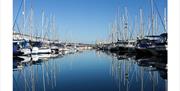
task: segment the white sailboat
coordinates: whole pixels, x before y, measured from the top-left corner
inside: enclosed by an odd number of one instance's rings
[[[50,33],[51,31],[52,38],[51,38],[53,42],[53,43],[50,44],[50,48],[53,54],[58,54],[59,53],[59,49],[57,45],[57,43],[59,43],[57,40],[56,26],[55,23],[55,16],[53,16],[52,19],[52,23],[50,24],[51,26]]]
[[[13,40],[13,43],[17,42],[19,46],[21,46],[20,50],[19,48],[20,53],[22,53],[22,55],[30,55],[31,53],[31,51],[29,45],[27,47],[27,45],[29,41],[27,40],[23,37],[22,39],[17,38],[21,41],[17,41]],[[26,14],[25,9],[26,8],[25,4],[25,0],[23,0],[23,13],[22,11],[23,19],[23,31],[25,32],[26,31],[25,27],[26,28],[25,22],[26,18],[25,19],[26,15],[25,17]],[[31,26],[32,24],[31,25],[32,19],[32,9],[31,7],[30,17],[30,21],[31,19],[30,24]],[[23,34],[23,33],[22,32],[22,34]],[[25,34],[25,33],[24,33],[24,34]]]
[[[51,49],[45,46],[41,47],[32,47],[32,54],[50,54],[51,53]],[[43,41],[43,31],[44,27],[43,29],[44,25],[44,12],[42,12],[42,43]]]

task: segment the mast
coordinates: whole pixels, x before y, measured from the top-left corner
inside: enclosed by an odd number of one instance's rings
[[[154,15],[153,4],[153,0],[151,0],[151,13],[152,21],[151,19],[152,23],[152,36],[154,32]]]
[[[54,38],[54,26],[53,19],[53,15],[51,13],[50,18],[50,31],[51,35],[50,33],[49,37],[51,40],[52,42]]]
[[[131,18],[129,18],[129,29],[128,33],[129,37],[129,40],[132,40],[133,39],[132,36],[133,35],[132,24]]]
[[[113,29],[114,31],[113,27],[114,29],[114,25],[113,23],[112,28],[111,39],[112,44],[114,39],[113,38]]]
[[[122,20],[122,17],[120,17],[119,20],[119,39],[122,40],[123,39],[122,34],[122,22],[121,24]]]
[[[148,18],[148,35],[150,35],[151,22],[151,18],[149,16]]]
[[[114,26],[114,37],[116,43],[118,40],[118,22],[116,18]]]
[[[135,35],[134,38],[137,36],[138,36],[137,31],[137,16],[135,16],[135,20],[134,25],[135,23],[134,30],[135,28],[134,32],[135,30],[134,35]]]
[[[42,11],[42,26],[41,37],[41,41],[43,41],[43,36],[44,24],[44,11]]]
[[[53,31],[54,39],[53,39],[55,43],[56,38],[57,38],[56,34],[56,30],[55,21],[55,16],[53,16]]]
[[[167,32],[167,17],[166,8],[164,8],[164,18],[165,30],[164,32]]]
[[[26,4],[25,0],[23,0],[23,13],[22,11],[23,17],[23,28],[25,34],[25,8],[26,10],[25,2]]]
[[[32,24],[33,12],[32,6],[31,4],[30,16],[30,32],[29,30],[30,34],[30,40],[32,40],[32,32],[33,24]]]
[[[124,27],[125,19],[123,14],[122,16],[122,21],[121,25],[122,29],[122,40],[125,40],[125,32]]]
[[[158,17],[156,13],[155,20],[155,25],[156,23],[155,27],[156,25],[156,30],[155,34],[159,33],[158,32]]]
[[[125,20],[124,25],[125,23],[124,27],[125,35],[125,40],[128,40],[128,14],[127,7],[125,7]]]
[[[111,43],[112,42],[111,39],[111,35],[112,29],[111,31],[112,26],[113,25],[109,24],[108,29],[109,30],[108,35],[108,42]],[[100,40],[98,39],[99,44],[100,42]]]
[[[116,38],[115,39],[116,43],[119,39],[118,37],[119,37],[118,33],[119,35],[118,28],[118,21],[116,19],[115,26],[115,31],[116,37],[115,35]]]
[[[119,14],[119,9],[118,7],[117,16],[117,26],[116,24],[117,30],[117,42],[120,38],[119,39],[120,34],[120,27],[119,22],[120,24],[120,20],[119,17],[120,19]]]
[[[141,8],[140,11],[140,38],[143,38],[144,34],[143,29],[143,12]]]
[[[116,33],[116,23],[115,21],[112,25],[111,36],[111,42],[114,43],[115,41],[115,39],[116,35],[115,37]]]
[[[135,25],[132,18],[131,17],[129,18],[129,38],[130,40],[133,40],[135,35]],[[136,18],[136,15],[135,18]],[[134,27],[133,26],[134,25]],[[134,28],[134,29],[133,28]]]

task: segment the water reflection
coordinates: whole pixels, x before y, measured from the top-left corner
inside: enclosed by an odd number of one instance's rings
[[[87,51],[83,52],[69,55],[58,55],[54,54],[46,55],[34,55],[29,57],[25,56],[21,56],[19,57],[13,58],[13,90],[16,91],[167,91],[167,69],[166,65],[167,63],[167,59],[153,57],[147,58],[141,58],[137,59],[135,55],[119,55],[115,53],[104,52],[98,51]]]
[[[167,66],[166,68],[167,63],[167,59],[166,57],[160,58],[155,57],[143,58],[137,59],[136,55],[119,55],[115,53],[105,52],[103,52],[107,55],[110,55],[112,58],[112,72],[111,70],[112,76],[118,85],[119,87],[119,91],[121,91],[123,88],[123,91],[133,91],[133,89],[136,89],[136,91],[167,91]]]
[[[42,54],[40,55],[32,55],[31,57],[27,56],[21,56],[14,58],[13,59],[13,72],[14,90],[17,91],[48,91],[46,87],[48,87],[47,86],[52,88],[56,87],[56,73],[58,73],[56,69],[58,68],[58,67],[55,60],[54,62],[54,58],[58,57],[59,58],[61,57],[55,54]]]

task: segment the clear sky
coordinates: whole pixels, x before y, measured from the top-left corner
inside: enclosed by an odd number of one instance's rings
[[[88,43],[94,43],[96,39],[103,39],[107,38],[110,31],[110,27],[109,27],[112,22],[114,22],[117,11],[119,7],[119,10],[120,14],[124,14],[124,7],[127,7],[128,11],[128,18],[134,21],[134,17],[137,16],[139,17],[139,9],[142,8],[143,10],[144,16],[144,20],[145,24],[146,24],[148,20],[148,16],[150,16],[151,15],[150,0],[26,0],[26,10],[27,18],[30,11],[30,4],[32,4],[33,12],[34,10],[34,15],[33,17],[35,26],[37,27],[36,32],[40,31],[42,10],[44,11],[46,17],[48,17],[52,14],[55,15],[56,19],[57,30],[60,38],[63,41],[72,41]],[[162,17],[164,16],[164,8],[167,7],[167,0],[153,0],[156,2],[157,6],[159,12]],[[14,16],[13,22],[15,19],[16,14],[17,16],[18,9],[22,0],[13,0],[13,18]],[[22,22],[23,19],[22,14],[22,8],[17,19],[18,26],[22,26],[20,22]],[[160,29],[162,29],[162,26],[160,26]],[[155,9],[153,10],[157,13]],[[159,20],[159,24],[161,24],[160,22]]]

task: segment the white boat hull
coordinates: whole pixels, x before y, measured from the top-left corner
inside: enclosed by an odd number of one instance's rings
[[[32,50],[32,54],[50,54],[51,53],[51,49],[49,48],[43,48],[33,47]]]
[[[23,52],[23,55],[30,55],[31,54],[31,50],[28,48],[23,48],[19,51]]]

